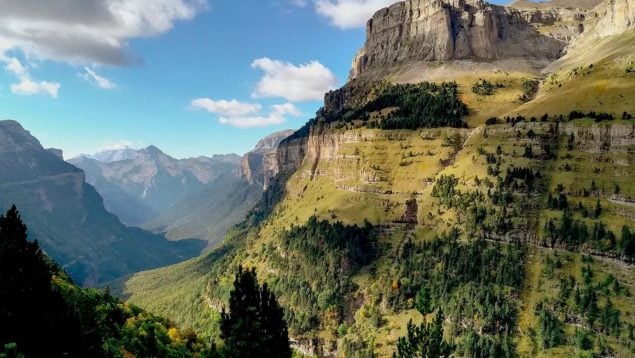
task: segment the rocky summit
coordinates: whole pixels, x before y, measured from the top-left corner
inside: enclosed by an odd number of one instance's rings
[[[596,27],[597,18],[603,18],[597,26],[597,34],[604,36],[621,33],[633,27],[633,7],[632,0],[611,1],[596,7],[601,1],[591,1],[578,8],[573,2],[538,2],[525,1],[514,3],[509,6],[498,6],[479,0],[409,0],[398,2],[375,13],[366,26],[366,42],[354,58],[350,78],[354,79],[379,73],[384,74],[392,67],[408,65],[414,62],[429,62],[430,66],[468,60],[478,62],[497,63],[502,69],[529,68],[539,69],[566,54],[567,47],[590,27]]]

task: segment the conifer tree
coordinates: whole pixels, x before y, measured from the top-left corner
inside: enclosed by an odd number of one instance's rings
[[[397,347],[397,352],[393,353],[393,358],[422,358],[445,357],[449,356],[452,351],[452,347],[443,340],[443,325],[444,315],[439,309],[433,322],[424,323],[416,327],[410,320],[407,329],[407,336],[398,338]]]
[[[221,320],[221,329],[227,356],[244,358],[257,357],[267,357],[276,358],[291,357],[291,351],[288,336],[287,325],[283,318],[283,312],[274,295],[264,283],[262,287],[258,285],[255,269],[250,270],[239,267],[235,277],[234,289],[230,294],[229,306],[230,312],[226,313],[223,309]]]
[[[76,317],[66,303],[60,293],[51,287],[52,271],[37,242],[27,242],[27,230],[15,206],[12,206],[4,216],[0,217],[0,346],[10,343],[17,344],[17,351],[25,353],[28,357],[45,357],[72,356],[77,354],[80,340],[79,324]]]

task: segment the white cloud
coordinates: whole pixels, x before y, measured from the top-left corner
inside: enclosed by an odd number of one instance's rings
[[[368,19],[370,19],[375,12],[396,2],[396,0],[316,0],[315,7],[317,13],[329,19],[332,24],[342,29],[347,29],[361,27],[365,26]]]
[[[2,10],[0,14],[0,52],[5,53],[9,50],[20,50],[30,59],[63,61],[74,64],[96,64],[125,65],[135,60],[126,50],[129,39],[156,36],[171,30],[177,21],[190,19],[207,6],[205,0],[64,0],[47,1],[45,6],[41,0],[2,0]]]
[[[212,113],[218,114],[222,116],[242,116],[257,113],[262,109],[262,105],[255,103],[247,103],[238,101],[234,99],[229,101],[225,100],[220,100],[216,101],[208,98],[198,98],[191,101],[190,106],[196,109],[202,109]]]
[[[61,86],[58,82],[38,81],[33,80],[28,70],[17,58],[7,57],[1,54],[0,55],[0,61],[6,63],[4,68],[10,73],[16,76],[19,82],[10,85],[10,89],[13,94],[24,95],[47,94],[54,98],[57,98],[59,89]]]
[[[84,68],[85,73],[80,73],[81,77],[88,82],[95,85],[100,88],[105,89],[113,89],[117,86],[110,80],[104,77],[99,75],[93,70],[85,66]]]
[[[291,103],[286,103],[284,104],[272,105],[270,108],[270,113],[266,115],[240,116],[222,116],[218,119],[221,124],[225,124],[240,128],[266,127],[267,126],[282,124],[286,121],[286,116],[292,116],[297,117],[303,114],[301,111]]]
[[[28,78],[23,78],[18,83],[10,85],[11,93],[21,95],[47,94],[57,99],[59,89],[61,85],[59,83],[53,82],[42,81],[38,82],[32,80]]]
[[[286,104],[282,104],[272,105],[271,107],[273,111],[273,113],[276,113],[282,115],[300,116],[302,113],[298,108],[291,103],[284,103]]]
[[[335,88],[337,84],[337,80],[334,74],[327,68],[318,61],[312,61],[306,64],[296,66],[292,64],[266,58],[261,58],[254,61],[251,66],[255,69],[260,69],[265,72],[251,96],[256,98],[261,98],[280,97],[292,102],[310,101],[323,99],[324,93]]]
[[[136,143],[136,142],[128,140],[123,139],[121,140],[107,140],[101,143],[101,145],[97,148],[97,152],[105,151],[110,150],[117,150],[122,149],[129,148],[133,147]]]

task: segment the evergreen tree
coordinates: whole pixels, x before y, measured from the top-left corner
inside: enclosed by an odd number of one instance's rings
[[[266,284],[261,287],[258,284],[255,269],[250,270],[239,267],[235,277],[234,289],[230,294],[229,307],[231,312],[227,313],[223,310],[221,320],[221,329],[227,356],[244,358],[257,357],[291,357],[291,351],[289,343],[286,321],[284,321],[282,308],[278,304],[274,294],[270,292]]]
[[[406,337],[400,337],[397,343],[397,352],[393,354],[393,358],[430,358],[445,357],[449,356],[452,351],[452,347],[443,340],[443,323],[444,317],[442,311],[438,310],[434,321],[416,326],[410,321],[407,328],[408,332]]]
[[[17,351],[25,353],[29,357],[54,357],[78,355],[80,337],[78,320],[66,303],[60,293],[52,288],[52,270],[37,242],[27,242],[27,228],[23,223],[16,207],[12,206],[4,216],[0,217],[0,346],[10,343],[17,344]]]

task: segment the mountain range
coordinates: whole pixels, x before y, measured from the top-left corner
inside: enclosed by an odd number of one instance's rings
[[[170,242],[163,237],[140,229],[126,226],[104,207],[103,200],[94,187],[87,183],[83,171],[61,159],[60,150],[45,150],[36,138],[13,120],[0,121],[0,165],[3,169],[0,175],[0,206],[7,207],[14,204],[19,207],[29,230],[29,238],[39,241],[41,247],[69,273],[75,281],[84,285],[98,285],[118,277],[138,271],[177,262],[196,255],[205,245],[201,240],[186,240],[178,242]]]
[[[68,161],[85,172],[87,182],[94,186],[103,197],[106,208],[117,216],[127,225],[139,226],[151,231],[165,234],[171,241],[193,238],[204,240],[211,246],[220,241],[228,228],[238,223],[255,204],[266,187],[269,179],[276,175],[271,170],[274,166],[277,144],[293,131],[281,131],[268,136],[259,141],[253,150],[241,157],[235,154],[219,155],[182,159],[176,159],[164,153],[154,146],[137,150],[129,148],[100,152],[93,155],[83,155]]]

